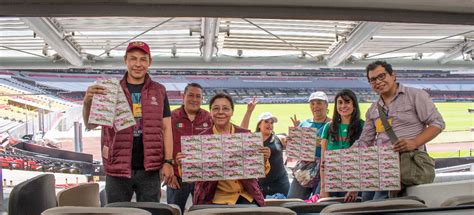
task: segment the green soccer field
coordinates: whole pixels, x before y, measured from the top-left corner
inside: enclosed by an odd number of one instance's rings
[[[275,126],[275,133],[287,133],[288,127],[292,125],[290,117],[296,115],[297,119],[302,120],[312,118],[312,115],[310,111],[309,104],[257,104],[257,105],[250,121],[250,127],[252,131],[255,129],[257,119],[259,114],[263,112],[270,112],[278,118],[279,122]],[[446,131],[461,131],[468,130],[474,126],[474,114],[468,114],[468,108],[474,108],[474,103],[436,103],[436,105],[443,117],[446,123]],[[233,118],[233,123],[240,125],[241,121],[246,110],[246,105],[236,105]],[[362,103],[360,105],[362,118],[365,119],[365,113],[371,103]],[[334,105],[332,102],[329,106],[329,116],[332,116]],[[202,108],[208,110],[208,105],[203,105]],[[174,109],[179,106],[173,106],[170,108]]]

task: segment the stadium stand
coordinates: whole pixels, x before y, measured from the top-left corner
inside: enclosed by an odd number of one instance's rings
[[[257,97],[261,103],[304,103],[311,92],[322,90],[326,92],[331,100],[340,89],[349,88],[355,90],[361,102],[370,102],[377,99],[377,95],[372,92],[365,76],[365,71],[353,70],[334,70],[322,69],[317,71],[261,71],[251,70],[247,71],[229,70],[212,71],[208,70],[178,71],[151,71],[150,73],[153,79],[161,83],[167,88],[170,104],[180,104],[183,92],[187,83],[195,82],[203,85],[205,102],[218,92],[223,92],[233,96],[237,103],[246,103],[253,97]],[[46,92],[71,102],[81,103],[86,89],[97,79],[105,77],[122,78],[123,71],[110,71],[103,70],[88,73],[43,72],[39,73],[34,71],[16,72],[9,71],[16,85],[20,85],[23,90],[31,88],[37,92]],[[398,80],[402,83],[414,87],[424,89],[437,101],[474,101],[474,77],[469,75],[451,74],[447,71],[410,71],[397,71]]]

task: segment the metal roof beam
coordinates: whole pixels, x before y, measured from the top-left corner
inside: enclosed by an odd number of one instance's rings
[[[214,53],[214,45],[217,39],[216,30],[218,26],[217,24],[218,22],[218,18],[204,18],[204,26],[200,34],[204,36],[203,56],[203,60],[206,62],[210,62]]]
[[[332,52],[327,60],[327,64],[330,68],[338,65],[348,58],[353,53],[358,49],[368,40],[380,29],[383,27],[383,23],[367,22],[361,22],[350,34],[348,38],[344,41],[339,44]]]
[[[55,25],[49,18],[43,17],[25,17],[20,19],[26,24],[43,39],[50,46],[61,56],[71,64],[75,66],[83,66],[83,60],[80,53],[72,43],[67,39],[63,38],[63,34]]]
[[[474,42],[472,41],[467,40],[463,42],[459,44],[458,44],[447,51],[443,57],[438,60],[439,63],[441,64],[445,64],[455,59],[469,51],[474,49]]]

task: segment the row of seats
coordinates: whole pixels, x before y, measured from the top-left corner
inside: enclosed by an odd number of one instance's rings
[[[79,164],[68,160],[60,159],[55,159],[47,157],[39,157],[34,154],[26,154],[21,151],[23,150],[12,150],[12,148],[5,148],[3,152],[0,153],[0,165],[3,169],[18,170],[36,171],[43,172],[64,173],[75,174],[81,174],[82,170],[82,166]]]
[[[100,208],[99,185],[95,183],[82,184],[60,191],[56,196],[54,188],[54,176],[50,174],[44,174],[33,178],[18,185],[12,190],[9,200],[9,215],[26,214],[39,214],[41,213],[45,215],[78,213],[97,214],[126,214],[125,211],[129,214],[149,214],[154,215],[159,214],[180,215],[181,211],[176,205],[147,202],[125,202],[108,204],[104,208]],[[446,199],[440,206],[428,208],[424,201],[416,197],[404,197],[380,201],[372,201],[360,203],[340,203],[341,198],[325,198],[316,203],[305,203],[298,199],[266,200],[266,207],[256,207],[253,205],[199,205],[193,206],[183,214],[193,215],[208,214],[273,214],[292,215],[298,213],[343,213],[376,214],[392,212],[420,213],[434,211],[445,211],[474,210],[474,193],[473,195],[459,196]],[[35,192],[35,196],[30,194]],[[118,207],[122,209],[112,209]]]

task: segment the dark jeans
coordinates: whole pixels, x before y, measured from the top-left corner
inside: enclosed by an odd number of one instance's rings
[[[345,197],[346,193],[347,192],[330,192],[329,195],[331,197]]]
[[[160,180],[160,175],[158,171],[132,170],[132,177],[128,178],[109,176],[106,177],[106,194],[108,203],[121,202],[130,202],[135,191],[136,197],[137,202],[159,202],[161,197]]]
[[[290,185],[289,182],[288,177],[287,175],[283,175],[285,176],[277,180],[272,182],[273,183],[260,183],[260,186],[262,190],[262,192],[265,198],[268,195],[273,195],[277,193],[280,193],[286,196],[288,194]]]
[[[194,183],[192,183],[182,182],[181,178],[178,178],[179,184],[180,182],[181,188],[179,189],[174,189],[167,186],[167,203],[170,204],[174,204],[178,205],[181,209],[182,212],[184,213],[186,203],[188,198],[190,194],[193,195],[194,187]]]

